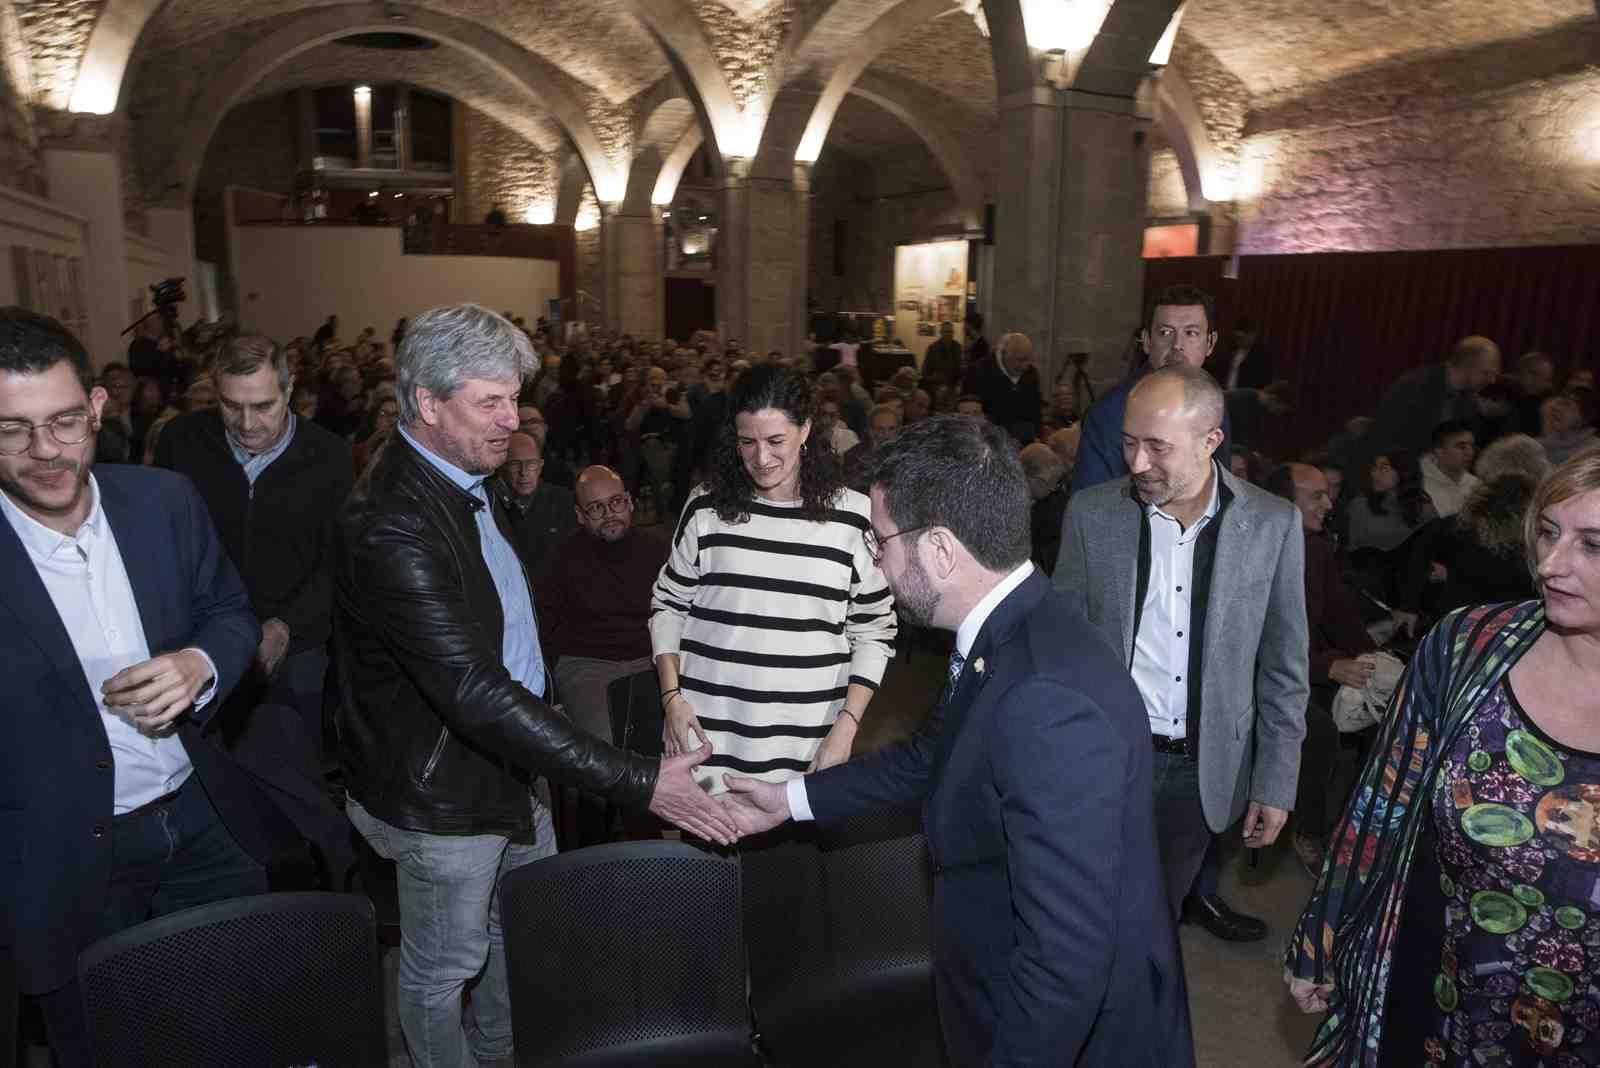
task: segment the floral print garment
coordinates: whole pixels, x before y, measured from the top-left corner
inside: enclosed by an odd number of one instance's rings
[[[1401,934],[1407,964],[1397,962],[1383,1060],[1392,1063],[1476,1066],[1484,1068],[1579,1068],[1600,1063],[1600,755],[1568,749],[1546,736],[1517,704],[1508,680],[1503,680],[1449,750],[1429,798],[1434,848],[1422,852],[1406,911],[1417,927],[1417,937]],[[1397,1047],[1420,1032],[1422,1049],[1413,1051]],[[1434,970],[1432,976],[1421,973],[1423,961]]]

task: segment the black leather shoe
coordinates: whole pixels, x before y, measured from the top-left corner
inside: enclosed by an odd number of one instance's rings
[[[1234,942],[1248,942],[1260,940],[1266,936],[1268,929],[1266,923],[1257,918],[1235,912],[1219,894],[1206,897],[1191,897],[1186,900],[1183,915],[1184,922],[1197,924],[1219,939]]]

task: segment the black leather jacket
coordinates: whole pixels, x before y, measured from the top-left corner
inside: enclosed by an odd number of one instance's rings
[[[528,779],[541,774],[624,804],[645,805],[653,792],[658,764],[595,739],[511,679],[502,661],[503,613],[493,578],[483,558],[474,514],[484,506],[441,474],[397,433],[355,486],[339,515],[335,576],[334,638],[340,703],[337,723],[349,794],[377,818],[400,828],[443,834],[499,834],[523,843],[533,839]],[[496,519],[504,533],[508,526],[497,503]]]

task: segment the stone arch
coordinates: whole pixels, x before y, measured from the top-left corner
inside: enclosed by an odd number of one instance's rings
[[[750,129],[750,119],[739,107],[726,77],[693,10],[685,0],[627,0],[628,9],[655,39],[688,89],[709,130],[711,142],[719,156],[752,157],[758,147],[761,129]]]
[[[667,206],[672,203],[683,174],[695,154],[705,142],[704,130],[697,124],[688,129],[680,140],[664,158],[658,171],[651,195],[652,203],[658,206]]]
[[[564,85],[558,72],[523,49],[474,22],[406,6],[406,32],[454,46],[501,75],[533,103],[547,110],[569,136],[603,199],[620,199],[626,185],[627,165],[610,161],[579,100]],[[205,149],[222,117],[266,74],[311,48],[356,32],[392,32],[393,26],[370,6],[363,4],[321,9],[264,38],[242,56],[187,119],[177,157],[176,176],[191,196]]]
[[[645,214],[652,204],[670,203],[676,184],[693,153],[704,141],[702,118],[689,94],[685,93],[673,78],[664,79],[640,98],[636,111],[636,122],[633,144],[637,147],[630,171],[625,210],[633,214]],[[680,148],[689,141],[693,146],[679,159]],[[676,168],[669,178],[664,174],[670,162]],[[665,191],[665,203],[657,194]],[[665,176],[666,188],[661,187]]]
[[[108,114],[120,108],[127,67],[145,24],[166,0],[106,0],[93,26],[75,78],[69,104],[69,111]]]
[[[1163,71],[1156,85],[1155,104],[1155,119],[1176,154],[1186,190],[1190,211],[1206,211],[1208,200],[1231,200],[1231,190],[1227,189],[1220,156],[1211,141],[1187,83],[1177,71],[1169,67]]]
[[[1149,70],[1148,58],[1165,31],[1181,0],[1113,0],[1092,40],[1082,52],[1069,55],[1074,89],[1132,99]],[[1030,40],[1023,0],[983,0],[989,30],[998,92],[1001,98],[1029,92],[1039,83],[1038,58],[1053,44],[1038,39],[1042,28],[1035,26],[1035,40]]]
[[[851,87],[850,92],[888,111],[920,136],[949,179],[961,212],[963,222],[970,230],[980,227],[986,196],[984,182],[972,164],[970,148],[958,133],[945,122],[938,109],[929,102],[929,92],[902,79],[883,74],[865,73]]]
[[[589,183],[588,173],[577,153],[569,150],[560,158],[556,213],[556,223],[569,226],[574,225],[582,202],[585,188]]]
[[[877,19],[833,70],[812,110],[795,155],[797,161],[811,163],[817,160],[839,106],[851,87],[881,53],[902,38],[904,34],[950,8],[950,0],[903,0]]]

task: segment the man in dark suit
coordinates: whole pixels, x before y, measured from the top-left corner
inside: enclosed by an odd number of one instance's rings
[[[0,959],[0,967],[14,968],[21,991],[38,997],[58,1066],[89,1065],[91,1058],[74,972],[78,951],[101,937],[158,915],[220,899],[263,892],[273,845],[258,797],[206,728],[255,655],[260,633],[245,592],[191,483],[169,472],[129,465],[92,470],[96,429],[107,394],[92,382],[87,354],[75,337],[54,320],[16,307],[0,309],[0,589],[0,646],[7,650],[0,701],[7,713],[0,737]]]
[[[1029,561],[1028,489],[1021,465],[1003,431],[985,422],[957,416],[936,417],[905,430],[873,460],[869,546],[892,587],[900,613],[914,623],[956,630],[949,684],[924,729],[906,743],[788,783],[769,784],[728,774],[725,802],[745,833],[764,831],[791,817],[833,824],[866,811],[921,800],[935,883],[935,973],[942,1028],[955,1065],[1193,1065],[1185,986],[1162,886],[1150,796],[1151,750],[1140,695],[1110,645],[1057,595]]]

